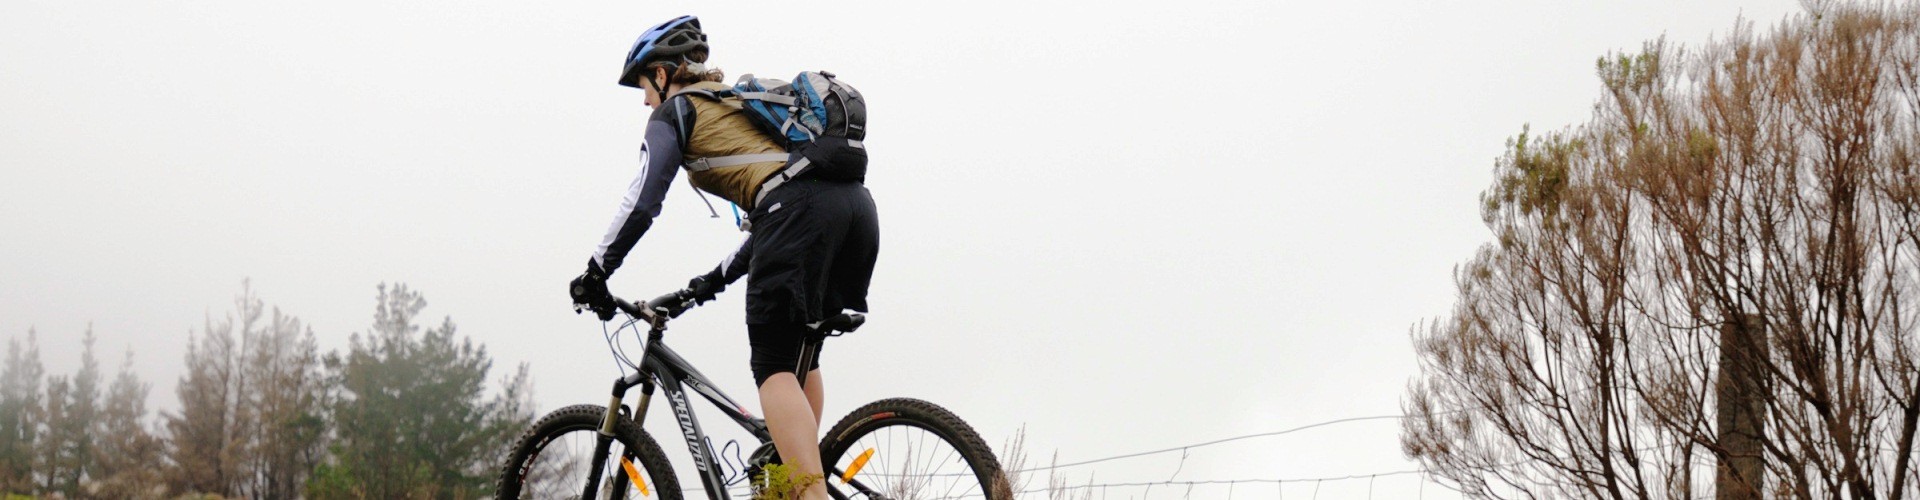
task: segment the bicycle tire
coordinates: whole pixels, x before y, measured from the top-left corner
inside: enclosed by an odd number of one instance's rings
[[[863,469],[855,474],[855,480],[871,486],[886,496],[902,500],[936,498],[984,498],[990,500],[1012,500],[1011,487],[991,449],[971,426],[949,411],[932,403],[912,398],[891,398],[870,403],[857,409],[836,423],[821,441],[822,461],[845,471],[868,447],[889,449],[897,454],[900,447],[891,436],[900,432],[920,434],[917,429],[938,439],[938,443],[951,447],[959,461],[950,462],[943,458],[919,465],[920,459],[912,456],[912,444],[906,444],[907,456],[872,456]],[[934,467],[944,471],[946,464],[964,462],[973,477],[969,481],[963,472],[914,471],[915,467]],[[896,472],[888,463],[902,463]],[[915,439],[922,443],[927,439],[923,435]],[[936,489],[940,492],[920,491]]]
[[[583,404],[566,407],[545,415],[518,439],[502,467],[496,485],[495,498],[499,500],[521,499],[525,480],[544,448],[571,433],[584,432],[587,438],[596,438],[606,410],[604,406]],[[615,428],[615,439],[625,450],[630,460],[653,481],[648,485],[653,497],[664,500],[683,500],[682,492],[665,454],[655,441],[631,420],[622,418]],[[624,474],[616,460],[605,472],[602,478],[603,484],[614,480],[614,475]],[[533,498],[546,498],[542,495]]]

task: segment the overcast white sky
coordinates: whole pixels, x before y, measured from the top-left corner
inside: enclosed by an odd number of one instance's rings
[[[82,332],[92,324],[109,373],[131,347],[156,409],[171,409],[188,334],[229,310],[244,278],[271,304],[312,324],[324,350],[371,325],[376,284],[402,281],[427,294],[429,323],[447,315],[495,356],[497,369],[530,362],[541,410],[603,399],[614,372],[595,320],[571,313],[562,288],[584,266],[631,178],[646,110],[640,93],[614,84],[623,57],[640,30],[681,13],[700,15],[715,47],[712,62],[732,75],[830,69],[865,92],[871,105],[872,188],[881,208],[883,241],[868,327],[826,349],[830,420],[869,400],[903,394],[950,407],[996,444],[1024,424],[1037,460],[1079,461],[1353,417],[1395,414],[1416,368],[1408,328],[1449,310],[1452,268],[1488,239],[1476,203],[1505,140],[1526,125],[1552,130],[1585,120],[1598,93],[1595,58],[1660,37],[1697,46],[1745,16],[1766,26],[1799,9],[1793,1],[995,2],[517,2],[494,0],[374,1],[0,1],[0,338],[37,330],[50,373],[76,368]],[[1406,471],[1395,421],[1381,419],[1191,450],[1183,466],[1178,453],[1065,469],[1072,482],[1307,478]],[[616,294],[648,298],[715,264],[743,236],[678,185],[663,215],[612,283]],[[737,292],[676,322],[668,341],[744,402],[753,400]],[[1320,498],[1452,498],[1453,494],[1411,475],[1318,484]],[[687,472],[691,470],[668,419],[648,424]],[[746,437],[710,411],[705,426],[722,440]],[[1239,485],[1234,498],[1274,498],[1276,487]],[[1315,483],[1286,484],[1287,498],[1309,498]],[[1200,486],[1192,495],[1224,499],[1227,487]],[[1111,488],[1104,498],[1140,497],[1141,488]]]

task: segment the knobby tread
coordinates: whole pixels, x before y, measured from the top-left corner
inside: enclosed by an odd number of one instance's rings
[[[820,446],[823,464],[833,465],[847,450],[840,440],[845,439],[850,443],[871,430],[887,426],[890,419],[873,420],[867,417],[884,412],[894,412],[897,418],[904,417],[934,428],[937,433],[944,434],[973,468],[977,476],[985,477],[983,490],[992,492],[989,496],[991,500],[1012,500],[1012,491],[1000,464],[991,449],[971,426],[951,412],[933,403],[913,398],[890,398],[873,402],[856,409],[833,426],[822,439]]]
[[[598,405],[582,404],[565,407],[546,414],[516,441],[508,458],[501,467],[500,475],[496,482],[495,497],[500,500],[517,499],[520,486],[519,470],[540,441],[568,430],[584,428],[591,432],[597,432],[607,408]],[[655,491],[655,498],[666,500],[682,500],[682,492],[675,475],[663,451],[655,441],[630,419],[623,418],[615,427],[615,439],[637,459],[637,465],[644,469],[656,484],[647,485]],[[609,470],[610,475],[623,472]]]

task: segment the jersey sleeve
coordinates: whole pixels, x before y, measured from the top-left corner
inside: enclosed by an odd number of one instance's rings
[[[682,99],[673,99],[656,111],[649,120],[640,152],[641,169],[630,185],[613,220],[590,262],[608,276],[622,265],[632,248],[650,227],[653,220],[660,213],[663,200],[674,180],[682,163],[686,135],[683,131],[690,123],[691,107]]]
[[[706,296],[704,300],[709,300],[748,273],[749,265],[751,258],[751,237],[749,236],[737,249],[712,270],[698,277],[689,285],[696,289],[698,293]],[[704,282],[704,285],[697,284]]]
[[[722,262],[704,276],[708,282],[723,286],[732,284],[747,273],[752,256],[751,251],[751,238],[749,237],[731,254],[726,257]]]

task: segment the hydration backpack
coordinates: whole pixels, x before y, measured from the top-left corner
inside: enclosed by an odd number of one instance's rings
[[[865,103],[860,93],[828,72],[802,72],[790,83],[782,80],[757,78],[750,74],[742,77],[733,90],[754,123],[784,147],[791,151],[823,137],[837,137],[852,141],[861,141],[865,134]]]
[[[865,101],[858,91],[837,79],[831,72],[800,72],[792,82],[744,75],[732,89],[718,91],[688,90],[687,93],[718,100],[738,99],[748,120],[788,152],[784,158],[761,155],[744,155],[699,159],[686,165],[692,171],[768,161],[788,161],[788,166],[760,187],[760,198],[778,185],[807,172],[821,179],[864,182],[867,158],[863,143],[866,112]]]

